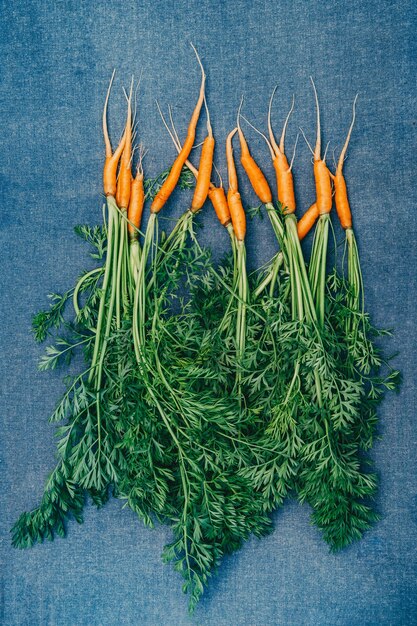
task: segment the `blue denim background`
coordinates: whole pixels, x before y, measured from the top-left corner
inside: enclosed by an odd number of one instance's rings
[[[417,532],[415,374],[417,368],[415,335],[416,261],[416,4],[410,1],[305,2],[301,0],[212,2],[208,0],[180,0],[176,2],[96,1],[0,2],[4,27],[1,42],[1,265],[1,473],[2,625],[113,626],[117,625],[320,626],[408,625],[417,623],[416,546]],[[31,316],[45,305],[48,291],[69,288],[80,271],[90,266],[83,244],[71,233],[75,223],[100,221],[103,152],[100,117],[105,91],[113,66],[118,70],[109,112],[114,139],[120,132],[125,105],[120,86],[143,71],[139,99],[139,137],[149,149],[145,164],[147,175],[154,175],[170,164],[175,152],[157,114],[154,99],[172,105],[181,137],[196,95],[199,73],[188,41],[196,43],[208,73],[208,101],[218,142],[217,162],[224,173],[223,137],[233,124],[239,99],[245,93],[245,114],[264,129],[267,101],[274,83],[279,84],[273,111],[277,131],[295,93],[297,109],[289,127],[288,144],[292,144],[300,124],[311,138],[314,131],[314,108],[309,76],[315,77],[322,107],[323,139],[338,151],[350,121],[352,97],[359,90],[358,117],[345,167],[362,258],[368,308],[377,324],[396,328],[390,348],[398,351],[404,382],[400,396],[389,395],[380,413],[382,439],[372,451],[382,482],[377,504],[383,519],[358,543],[337,555],[330,555],[317,530],[309,525],[309,508],[290,501],[276,516],[276,531],[263,541],[251,540],[237,555],[226,559],[193,618],[188,618],[178,576],[160,561],[161,548],[171,535],[168,528],[146,529],[116,500],[99,512],[88,507],[82,527],[71,522],[67,538],[20,552],[10,548],[9,529],[19,513],[38,503],[46,476],[54,464],[54,436],[46,420],[62,390],[61,371],[43,375],[35,367],[42,350],[31,338]],[[248,242],[252,267],[266,260],[276,248],[268,220],[250,222]],[[305,143],[300,141],[295,167],[298,204],[303,210],[313,199],[312,167]],[[201,215],[203,241],[225,251],[227,238],[208,207]],[[251,147],[273,183],[270,160],[262,140],[248,129]],[[177,194],[166,211],[168,218],[179,214],[187,202],[186,196]],[[243,175],[242,192],[248,206],[257,203]]]

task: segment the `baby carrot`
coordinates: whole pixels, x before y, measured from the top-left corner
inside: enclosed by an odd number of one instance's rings
[[[208,195],[211,201],[217,216],[221,224],[226,227],[230,224],[231,220],[230,213],[225,193],[221,182],[220,187],[216,187],[212,182],[209,182],[209,186]],[[163,122],[179,154],[181,150],[181,144],[178,138],[170,110],[170,119],[172,127],[172,131],[169,127],[160,108],[159,111]],[[188,158],[185,163],[185,164],[197,180],[199,172],[194,166]],[[212,132],[208,114],[208,128],[209,136]]]
[[[237,117],[237,126],[241,149],[241,163],[250,181],[254,191],[263,204],[267,204],[272,202],[272,194],[268,183],[263,173],[250,153],[246,139],[240,126],[240,111],[242,104],[242,100]]]
[[[139,164],[137,171],[136,177],[131,180],[130,200],[128,210],[128,231],[131,239],[138,239],[138,230],[140,227],[144,203],[144,188],[143,179],[144,179],[142,167]]]
[[[238,191],[238,185],[236,169],[233,156],[233,150],[232,139],[238,128],[234,128],[229,134],[226,141],[226,154],[228,174],[228,180],[229,186],[227,198],[232,223],[236,238],[240,241],[244,240],[246,232],[246,218],[242,203],[240,194]]]
[[[226,227],[230,224],[231,220],[231,215],[229,207],[223,187],[215,187],[214,185],[209,188],[208,196],[211,201],[219,221],[222,225]]]
[[[194,50],[201,68],[202,76],[199,96],[188,127],[186,139],[180,152],[174,162],[167,178],[156,195],[152,203],[151,208],[151,213],[158,213],[163,207],[175,188],[181,174],[182,169],[190,153],[194,143],[197,123],[204,100],[205,78],[205,74],[201,62],[195,49]]]
[[[284,123],[279,146],[276,142],[271,123],[271,111],[273,99],[276,87],[271,96],[268,112],[268,126],[270,141],[270,149],[272,154],[274,170],[276,174],[278,194],[278,199],[285,214],[294,213],[296,208],[293,177],[292,172],[292,161],[290,165],[284,151],[284,146],[286,131],[289,119],[294,109],[294,98],[291,106]]]
[[[126,125],[125,130],[125,142],[123,151],[121,156],[120,163],[119,173],[117,181],[116,198],[117,205],[122,209],[128,209],[131,187],[131,182],[132,178],[131,171],[132,149],[132,115],[131,104],[133,84],[132,81],[128,102],[128,108]]]
[[[103,182],[104,192],[106,196],[115,196],[117,188],[116,183],[117,168],[126,140],[126,131],[125,131],[115,152],[113,154],[107,126],[107,111],[110,94],[115,72],[113,72],[108,89],[104,105],[102,122],[105,147],[105,160],[103,172]]]
[[[198,172],[196,185],[192,201],[191,210],[195,212],[201,209],[207,197],[209,189],[212,169],[215,141],[213,136],[208,136],[204,141],[202,149]]]
[[[196,184],[191,206],[191,211],[195,212],[201,209],[207,197],[209,189],[212,170],[215,142],[212,131],[209,112],[206,101],[205,101],[207,116],[207,128],[208,134],[203,143],[197,177]]]
[[[321,158],[321,137],[320,116],[320,112],[317,91],[313,79],[311,79],[315,96],[317,120],[317,128],[316,143],[314,153],[314,174],[316,190],[316,202],[318,209],[320,215],[329,213],[331,211],[332,203],[332,191],[330,174],[324,159]]]
[[[227,200],[234,232],[236,237],[238,241],[242,241],[245,239],[246,231],[246,218],[244,209],[242,203],[240,193],[237,191],[232,191],[230,188],[227,195]]]
[[[336,209],[342,228],[345,230],[352,227],[352,218],[345,179],[343,173],[343,164],[353,128],[355,120],[355,111],[357,96],[356,96],[353,103],[353,108],[352,119],[345,142],[340,155],[335,174],[333,178],[335,189],[335,197]]]
[[[310,231],[314,225],[319,216],[318,206],[314,202],[298,221],[297,226],[297,230],[300,241],[304,239]]]
[[[226,140],[226,155],[228,175],[228,180],[229,190],[236,191],[238,190],[238,182],[236,169],[234,160],[233,155],[233,149],[232,140],[234,135],[237,131],[237,128],[234,128],[229,134]]]

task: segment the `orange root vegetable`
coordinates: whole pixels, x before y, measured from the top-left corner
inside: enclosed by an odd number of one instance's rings
[[[272,202],[272,194],[268,183],[263,173],[250,153],[247,142],[245,138],[239,122],[240,113],[240,109],[242,105],[242,101],[238,111],[237,122],[237,126],[241,149],[241,163],[250,181],[255,193],[263,204],[267,204]]]
[[[293,177],[292,172],[292,163],[289,164],[286,156],[284,150],[285,135],[289,120],[294,108],[294,97],[290,109],[284,123],[279,146],[276,142],[271,123],[271,111],[273,99],[276,89],[275,88],[271,96],[268,111],[268,126],[270,141],[269,147],[273,154],[273,164],[276,175],[278,195],[278,199],[283,209],[286,214],[294,213],[296,208]]]
[[[330,174],[328,168],[323,160],[314,160],[314,173],[316,192],[316,202],[320,215],[326,214],[330,213],[332,206],[332,191]]]
[[[120,209],[127,209],[129,205],[130,194],[131,190],[131,183],[132,177],[131,172],[132,150],[132,111],[131,104],[133,85],[133,80],[132,82],[128,102],[128,108],[125,132],[125,142],[123,151],[121,156],[120,163],[119,173],[117,181],[116,198],[116,202]]]
[[[242,203],[240,194],[238,191],[238,182],[235,164],[233,156],[233,150],[232,139],[238,129],[234,128],[229,134],[226,141],[226,154],[228,174],[228,181],[229,187],[227,195],[227,200],[234,232],[238,241],[243,241],[246,234],[246,215]]]
[[[332,190],[330,174],[324,159],[321,159],[321,136],[320,113],[317,91],[313,79],[311,78],[316,104],[317,128],[316,143],[314,153],[314,173],[316,192],[316,202],[318,209],[320,215],[327,214],[331,211],[332,205]]]
[[[218,219],[222,225],[226,227],[231,221],[231,215],[229,207],[223,187],[210,186],[208,193],[208,196],[211,201],[215,211]]]
[[[229,209],[234,232],[236,237],[238,241],[244,241],[246,233],[246,217],[244,209],[242,203],[240,193],[237,191],[232,191],[230,188],[227,195],[227,200]]]
[[[276,174],[278,193],[278,199],[286,214],[294,213],[296,208],[294,185],[292,171],[288,163],[286,156],[282,153],[278,153],[273,160],[273,164]]]
[[[117,179],[117,168],[126,140],[126,131],[125,131],[115,152],[113,154],[107,126],[107,115],[108,103],[115,72],[113,72],[108,89],[103,110],[103,114],[102,121],[105,146],[105,160],[103,172],[103,185],[105,196],[115,196],[117,188],[116,177]]]
[[[180,152],[174,162],[167,178],[156,195],[152,203],[151,208],[151,213],[158,213],[163,207],[176,187],[181,174],[182,169],[189,156],[195,140],[196,128],[204,100],[205,80],[205,74],[200,60],[196,51],[195,51],[200,65],[202,76],[199,96],[189,124],[186,138]]]
[[[298,236],[301,242],[305,238],[312,228],[316,222],[319,216],[318,208],[316,203],[313,203],[300,219],[297,224],[297,228]]]
[[[352,216],[348,196],[346,182],[343,173],[343,165],[348,146],[355,121],[355,111],[357,96],[356,96],[353,103],[353,108],[352,119],[345,142],[340,155],[335,174],[333,178],[335,190],[335,199],[336,209],[341,226],[345,230],[352,227]]]
[[[345,230],[352,227],[352,216],[347,192],[347,188],[344,176],[341,172],[337,172],[334,178],[336,211],[338,215],[341,226]]]
[[[220,187],[216,187],[212,182],[209,182],[208,196],[211,201],[217,216],[221,224],[226,227],[230,224],[231,220],[230,213],[222,183]],[[181,150],[181,145],[176,132],[175,125],[172,118],[171,109],[169,109],[172,131],[169,127],[165,119],[163,114],[158,105],[158,108],[163,122],[179,154]],[[185,164],[193,174],[197,180],[199,172],[194,166],[188,158],[185,163]],[[208,127],[209,137],[212,132],[208,116]]]
[[[138,239],[138,230],[140,227],[144,204],[144,187],[143,180],[144,178],[142,168],[138,166],[138,170],[135,178],[131,182],[130,200],[128,210],[128,231],[131,239]]]
[[[209,135],[204,141],[202,149],[196,184],[191,207],[192,212],[195,212],[201,209],[208,195],[212,170],[215,142],[214,137]]]

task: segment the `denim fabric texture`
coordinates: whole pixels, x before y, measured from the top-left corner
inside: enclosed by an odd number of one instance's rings
[[[4,626],[356,626],[417,624],[416,344],[417,250],[416,44],[417,4],[411,1],[335,0],[331,3],[297,0],[237,0],[230,2],[203,0],[153,1],[1,0],[1,207],[0,211],[1,265],[1,488],[0,492],[2,581],[0,621]],[[113,67],[117,72],[109,110],[111,134],[117,141],[126,109],[121,86],[129,84],[132,73],[142,80],[138,94],[139,137],[148,150],[145,162],[146,175],[153,176],[171,164],[175,151],[157,113],[155,98],[165,110],[172,104],[177,128],[182,137],[199,85],[199,71],[189,41],[197,46],[207,71],[207,96],[217,141],[216,162],[225,175],[224,136],[233,127],[241,94],[245,96],[244,115],[265,130],[268,99],[274,84],[278,84],[272,116],[278,132],[294,94],[297,104],[288,131],[288,147],[292,146],[300,125],[313,140],[316,118],[309,75],[315,78],[322,109],[323,142],[338,154],[349,124],[353,97],[358,91],[357,119],[345,168],[363,267],[367,307],[377,325],[396,329],[394,339],[387,343],[404,375],[401,393],[388,395],[380,411],[380,439],[371,452],[381,479],[377,507],[383,518],[359,543],[333,555],[309,520],[309,507],[290,500],[275,516],[275,532],[263,540],[250,539],[241,551],[225,560],[192,618],[188,616],[179,576],[159,556],[171,534],[169,528],[146,529],[121,502],[113,500],[100,511],[87,506],[84,525],[69,524],[67,537],[22,552],[11,548],[9,530],[19,514],[38,504],[46,477],[54,465],[54,427],[46,421],[63,389],[62,370],[48,373],[37,372],[37,360],[44,350],[33,341],[30,317],[47,304],[47,293],[69,289],[78,274],[91,265],[85,245],[73,235],[74,224],[101,222],[103,146],[100,117],[105,93]],[[277,246],[267,219],[249,221],[248,249],[250,267],[259,266],[273,255]],[[311,157],[304,141],[300,140],[294,167],[298,206],[304,211],[314,197]],[[199,217],[201,241],[220,254],[227,250],[228,239],[208,205]],[[250,147],[274,186],[272,165],[263,140],[248,128]],[[190,198],[183,192],[175,194],[164,212],[169,219],[179,215]],[[240,185],[246,206],[258,204],[241,170]],[[342,231],[334,219],[337,239],[342,240]]]

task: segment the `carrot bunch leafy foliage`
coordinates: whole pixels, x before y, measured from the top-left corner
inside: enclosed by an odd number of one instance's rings
[[[368,456],[377,431],[377,411],[386,391],[398,389],[401,377],[384,354],[381,340],[391,333],[374,328],[365,309],[362,274],[343,166],[355,119],[355,99],[352,122],[334,174],[329,170],[322,150],[319,102],[314,82],[317,128],[314,162],[315,200],[298,221],[293,176],[295,153],[287,159],[284,140],[295,101],[285,119],[279,144],[275,139],[271,121],[274,90],[270,102],[267,121],[268,137],[260,132],[268,146],[277,179],[277,200],[251,152],[241,126],[241,101],[235,127],[225,140],[228,191],[213,163],[215,142],[205,93],[206,75],[196,52],[201,71],[200,91],[183,142],[179,138],[169,108],[170,128],[159,110],[178,154],[171,167],[153,180],[144,176],[144,146],[136,146],[137,124],[132,104],[133,82],[127,94],[127,115],[121,140],[113,152],[107,128],[107,110],[113,77],[104,103],[103,126],[105,144],[103,225],[75,227],[76,233],[88,244],[95,267],[81,274],[74,287],[62,294],[50,294],[50,307],[34,316],[33,329],[37,342],[51,341],[40,360],[39,369],[67,368],[74,358],[81,372],[65,376],[66,390],[49,419],[57,426],[57,459],[38,507],[19,516],[12,530],[12,544],[21,549],[64,534],[71,518],[81,523],[87,497],[99,508],[112,496],[124,502],[145,525],[166,524],[172,529],[172,541],[164,548],[163,559],[180,572],[192,611],[224,555],[239,549],[251,535],[260,537],[272,531],[271,513],[292,496],[311,505],[313,521],[332,550],[341,549],[362,536],[378,518],[372,502],[378,484]],[[249,274],[246,262],[246,214],[239,188],[232,140],[239,137],[241,163],[257,197],[264,207],[276,237],[277,249],[269,264]],[[207,198],[230,239],[230,252],[220,264],[214,264],[209,250],[202,248],[195,227]],[[161,231],[160,215],[176,187],[193,193],[170,232]],[[346,241],[342,267],[327,258],[333,232],[331,217],[333,198]],[[201,111],[205,111],[207,133],[197,168],[190,159]],[[301,242],[314,227],[311,257],[307,262]],[[146,228],[141,231],[142,215],[148,199],[151,203]],[[221,183],[211,182],[215,168]]]

